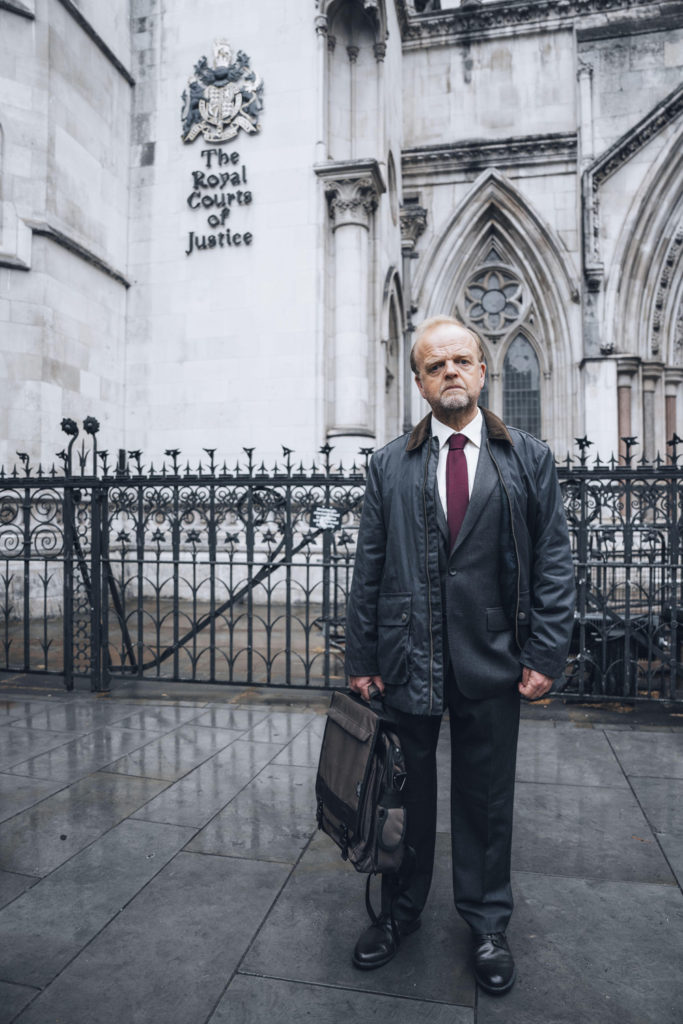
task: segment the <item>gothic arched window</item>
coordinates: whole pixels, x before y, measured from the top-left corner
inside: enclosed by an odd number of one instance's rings
[[[503,369],[503,417],[506,423],[524,430],[538,437],[541,431],[540,370],[538,358],[533,347],[526,337],[520,333],[514,339],[506,352]]]

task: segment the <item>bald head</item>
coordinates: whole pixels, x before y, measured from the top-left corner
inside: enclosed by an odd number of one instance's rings
[[[413,373],[419,377],[419,357],[421,342],[432,332],[444,325],[449,325],[454,328],[458,328],[472,339],[476,345],[479,362],[484,363],[483,347],[479,337],[473,330],[467,327],[455,318],[443,314],[426,319],[417,326],[415,338],[410,354],[410,366]]]
[[[458,321],[448,316],[430,319],[421,325],[411,355],[411,361],[415,374],[415,381],[419,392],[429,405],[438,420],[458,431],[476,416],[478,400],[485,382],[486,367],[482,357],[481,344],[477,335]]]

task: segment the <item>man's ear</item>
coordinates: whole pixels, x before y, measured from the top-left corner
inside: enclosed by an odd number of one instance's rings
[[[419,375],[415,373],[414,379],[417,386],[418,390],[423,398],[425,397],[421,381]]]

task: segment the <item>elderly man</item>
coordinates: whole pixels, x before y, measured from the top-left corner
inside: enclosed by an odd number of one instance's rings
[[[451,735],[451,832],[454,905],[472,930],[474,971],[479,984],[489,993],[505,993],[515,982],[515,966],[505,935],[513,904],[510,880],[512,817],[520,696],[533,700],[544,695],[564,669],[572,626],[574,602],[573,570],[565,517],[552,455],[547,445],[477,406],[486,371],[479,337],[453,318],[440,315],[419,326],[410,359],[416,385],[432,410],[411,433],[386,444],[371,460],[358,541],[356,564],[347,613],[347,670],[351,688],[366,699],[373,682],[384,694],[384,701],[401,738],[407,765],[408,840],[417,857],[410,881],[395,898],[389,879],[382,879],[382,917],[359,936],[352,962],[360,969],[380,968],[396,954],[401,939],[418,928],[432,879],[436,826],[436,749],[442,715],[448,709]]]

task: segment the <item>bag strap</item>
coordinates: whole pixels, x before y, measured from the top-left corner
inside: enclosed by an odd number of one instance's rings
[[[396,902],[402,891],[407,887],[416,866],[416,856],[412,847],[406,846],[403,860],[398,870],[387,875],[392,888],[392,892],[389,911],[393,934],[398,945],[400,938],[394,914]],[[365,904],[368,915],[373,925],[378,925],[379,917],[373,909],[370,890],[373,874],[369,873],[366,881],[365,896]]]

